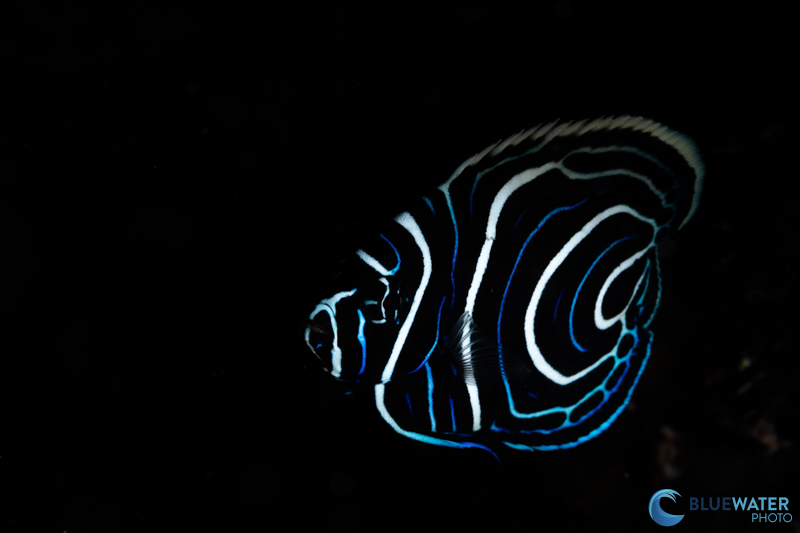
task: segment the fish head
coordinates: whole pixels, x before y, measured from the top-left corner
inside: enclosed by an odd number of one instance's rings
[[[377,384],[382,382],[382,375],[392,353],[393,348],[409,306],[409,299],[403,282],[397,271],[371,268],[363,259],[367,255],[363,253],[343,262],[329,295],[317,303],[306,321],[305,342],[327,372],[341,381]]]

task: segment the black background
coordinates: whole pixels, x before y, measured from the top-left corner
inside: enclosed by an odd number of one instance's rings
[[[0,481],[4,491],[1,531],[258,531],[276,527],[445,529],[463,526],[522,531],[585,527],[658,532],[646,511],[653,492],[670,487],[682,495],[672,512],[686,511],[689,496],[786,496],[796,510],[798,417],[795,373],[798,271],[795,149],[798,144],[793,15],[782,6],[698,8],[696,2],[561,2],[514,7],[493,2],[456,4],[358,3],[240,9],[211,4],[142,6],[123,2],[54,7],[30,2],[19,5],[5,51],[4,150],[0,183],[0,337],[1,361]],[[307,358],[301,326],[342,251],[366,221],[401,210],[403,202],[444,181],[462,161],[492,142],[542,122],[623,114],[647,115],[695,138],[708,168],[700,209],[661,266],[664,290],[651,361],[627,412],[601,437],[574,450],[549,453],[500,452],[500,463],[485,452],[439,449],[396,436],[371,410],[338,394]],[[693,513],[675,528],[683,530],[751,530],[749,513]]]

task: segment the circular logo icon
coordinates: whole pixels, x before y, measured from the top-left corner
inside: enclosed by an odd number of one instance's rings
[[[656,492],[651,498],[649,504],[649,512],[652,519],[659,525],[667,527],[672,526],[681,521],[684,515],[673,515],[662,510],[660,506],[660,501],[662,497],[670,498],[674,503],[676,495],[680,496],[680,494],[670,489],[663,489]]]

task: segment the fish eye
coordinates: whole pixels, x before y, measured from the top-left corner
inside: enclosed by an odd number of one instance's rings
[[[375,324],[398,324],[408,301],[407,293],[405,289],[405,285],[399,280],[392,278],[379,278],[380,285],[373,286],[371,293],[363,292],[369,296],[364,298],[360,308],[366,321]]]
[[[407,299],[404,295],[404,291],[402,291],[399,285],[396,290],[390,292],[387,296],[385,303],[386,308],[393,311],[401,309],[401,308]]]

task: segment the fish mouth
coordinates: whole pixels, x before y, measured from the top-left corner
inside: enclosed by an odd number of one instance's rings
[[[330,360],[326,361],[320,354],[320,349],[324,354],[325,347],[332,348],[335,338],[334,330],[335,328],[330,317],[327,313],[320,313],[304,321],[305,331],[305,339],[306,343],[324,371],[328,373],[332,371]]]

